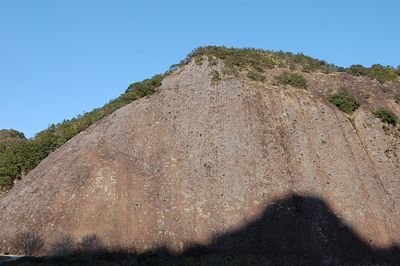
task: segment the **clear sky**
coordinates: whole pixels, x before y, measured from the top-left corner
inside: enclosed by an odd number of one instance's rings
[[[400,0],[394,0],[230,0],[157,0],[0,0],[0,128],[13,128],[21,131],[30,137],[50,124],[59,122],[100,106],[119,95],[132,83],[165,71],[173,64],[178,62],[196,47],[206,45],[221,45],[239,47],[248,47],[299,52],[342,66],[359,63],[368,66],[374,63],[396,66],[400,64]]]

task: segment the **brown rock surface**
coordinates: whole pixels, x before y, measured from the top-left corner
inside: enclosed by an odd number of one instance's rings
[[[400,244],[400,144],[399,132],[396,128],[382,129],[383,123],[371,114],[371,110],[385,105],[399,116],[400,107],[384,94],[379,83],[365,77],[356,77],[343,73],[325,74],[321,73],[303,74],[309,82],[308,90],[276,86],[272,78],[283,70],[276,68],[266,72],[267,80],[263,83],[252,81],[244,77],[223,76],[221,81],[213,83],[210,76],[212,67],[221,71],[222,65],[212,66],[192,62],[165,78],[158,93],[148,98],[138,100],[120,109],[72,139],[53,153],[0,200],[0,247],[8,251],[13,236],[17,231],[33,229],[44,235],[48,244],[64,232],[76,238],[92,233],[98,234],[108,245],[135,246],[139,251],[164,246],[174,251],[180,251],[193,244],[210,244],[216,236],[239,229],[263,215],[264,209],[281,199],[294,194],[321,198],[336,216],[361,239],[375,248],[385,248]],[[364,93],[369,95],[361,100],[362,105],[351,118],[326,101],[325,96],[343,86],[360,99]],[[315,229],[322,238],[329,233],[323,225],[329,217],[314,215]],[[300,238],[307,239],[307,232],[298,232]]]

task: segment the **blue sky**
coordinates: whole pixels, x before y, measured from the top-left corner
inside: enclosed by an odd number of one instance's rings
[[[396,66],[400,64],[400,0],[274,0],[270,1],[242,0],[204,0],[200,1],[178,0],[142,0],[134,1],[112,0],[0,0],[0,128],[12,128],[23,131],[29,138],[52,123],[57,123],[102,105],[121,94],[129,84],[162,72],[185,57],[194,48],[205,45],[221,45],[239,47],[251,47],[299,52],[342,66],[358,63],[368,66],[374,63]]]

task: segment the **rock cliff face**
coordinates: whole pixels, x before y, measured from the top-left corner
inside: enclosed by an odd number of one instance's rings
[[[224,66],[222,62],[210,64],[207,60],[197,63],[193,60],[164,79],[159,91],[151,97],[138,100],[118,110],[72,139],[53,153],[0,200],[0,246],[4,251],[9,249],[11,241],[16,232],[23,230],[35,230],[42,234],[49,246],[60,234],[68,234],[76,239],[95,232],[108,245],[132,247],[140,251],[164,246],[173,251],[179,252],[194,244],[209,245],[217,237],[235,231],[260,218],[267,207],[293,195],[321,198],[336,217],[372,248],[386,248],[400,244],[400,130],[384,124],[370,112],[383,105],[399,116],[400,106],[386,96],[378,82],[366,77],[357,77],[344,73],[301,73],[308,81],[308,90],[277,85],[274,78],[284,70],[276,67],[265,72],[266,81],[254,81],[239,73],[238,77],[223,74],[219,81],[212,80],[212,71],[223,73]],[[309,217],[311,229],[303,230],[296,225],[296,239],[311,242],[318,238],[320,243],[328,242],[332,233],[327,225],[332,218],[316,208]],[[325,96],[343,86],[361,101],[361,107],[350,117],[325,100]],[[349,253],[358,248],[350,243],[341,243]],[[284,247],[291,244],[290,238],[278,242]],[[298,211],[309,206],[302,204]]]

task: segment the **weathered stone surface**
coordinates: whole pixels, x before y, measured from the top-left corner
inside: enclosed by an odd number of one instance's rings
[[[383,130],[381,121],[370,113],[375,107],[386,106],[399,115],[400,107],[383,94],[378,83],[367,78],[355,77],[345,74],[304,74],[309,84],[308,90],[273,85],[273,77],[283,70],[275,68],[266,73],[267,80],[263,83],[252,81],[243,77],[224,76],[220,82],[213,84],[210,77],[211,67],[205,62],[201,65],[192,62],[166,78],[158,93],[149,98],[139,100],[120,109],[77,136],[53,153],[0,200],[0,247],[6,251],[15,232],[32,228],[45,236],[47,244],[63,233],[71,234],[75,239],[90,233],[98,234],[108,245],[122,245],[142,250],[164,246],[178,252],[193,243],[207,244],[216,236],[235,230],[258,218],[269,205],[292,194],[321,197],[340,220],[373,247],[382,248],[400,244],[400,156],[398,131],[393,128]],[[324,96],[342,86],[347,87],[351,94],[358,96],[368,93],[369,100],[362,98],[362,105],[351,118],[326,101]],[[322,225],[329,216],[314,218],[321,235],[329,234]],[[213,66],[221,71],[222,65]]]

